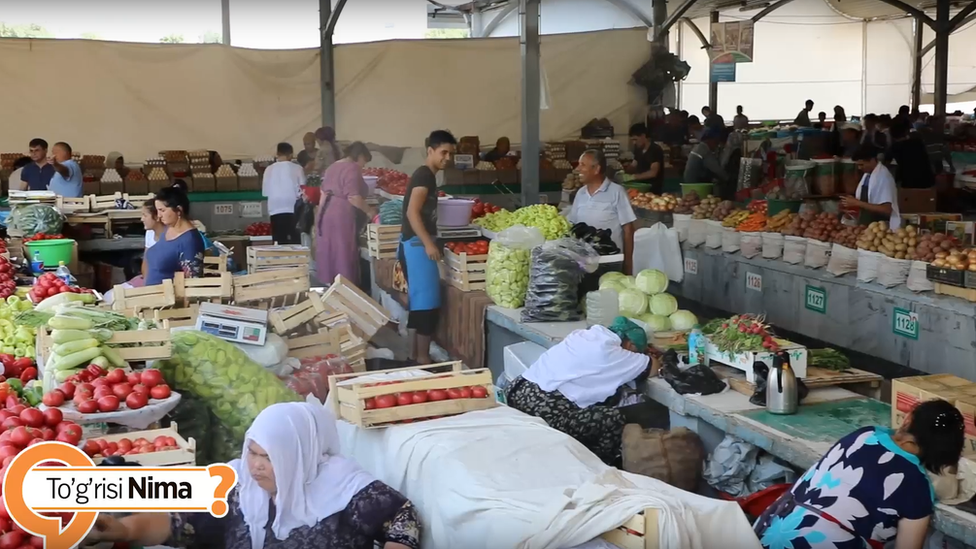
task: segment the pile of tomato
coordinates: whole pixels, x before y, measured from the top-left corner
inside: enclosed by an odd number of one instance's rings
[[[123,437],[117,441],[108,441],[104,439],[88,439],[81,449],[91,457],[103,457],[142,454],[173,450],[178,450],[179,446],[174,437],[160,435],[151,441],[143,437],[132,440]]]
[[[34,360],[28,357],[17,358],[9,354],[0,354],[0,363],[3,367],[3,374],[0,378],[0,383],[6,379],[19,379],[24,384],[36,379],[38,374]]]
[[[165,384],[160,370],[150,369],[129,373],[121,369],[106,371],[97,365],[91,364],[85,369],[69,377],[57,388],[43,395],[43,405],[54,408],[62,406],[69,398],[74,404],[76,409],[82,414],[105,413],[117,411],[124,405],[126,409],[137,410],[146,406],[150,399],[164,400],[171,397],[171,388]]]
[[[267,222],[257,222],[249,225],[244,232],[246,236],[270,236],[272,232],[271,224]]]
[[[465,242],[455,241],[446,243],[444,247],[456,254],[460,254],[464,253],[472,255],[483,255],[488,253],[489,247],[489,241],[482,239],[471,242]]]
[[[447,389],[437,389],[426,391],[418,391],[393,393],[365,399],[364,405],[366,410],[379,409],[449,400],[468,399],[482,399],[488,397],[488,390],[482,386],[473,386]],[[375,385],[383,385],[388,383],[379,383]]]
[[[503,208],[494,205],[488,202],[482,202],[477,198],[473,201],[475,202],[472,208],[472,219],[476,219],[490,213],[494,213],[499,211]]]
[[[0,298],[5,299],[15,293],[16,289],[16,279],[15,281],[16,270],[13,264],[4,256],[0,256]]]
[[[34,285],[28,293],[28,295],[32,302],[36,304],[48,297],[62,293],[91,293],[91,290],[82,288],[68,284],[53,273],[45,273],[37,278]],[[4,273],[4,268],[0,260],[0,290],[5,283]],[[0,291],[0,297],[4,292]]]
[[[62,234],[53,234],[49,235],[44,233],[37,233],[32,236],[24,237],[22,241],[27,242],[47,240],[55,240],[64,238]]]

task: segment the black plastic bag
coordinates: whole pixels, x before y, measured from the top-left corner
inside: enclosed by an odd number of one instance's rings
[[[748,401],[754,405],[766,407],[766,399],[766,387],[769,371],[769,367],[763,362],[754,362],[753,369],[755,376],[755,391]],[[809,393],[809,388],[805,385],[801,379],[797,378],[797,391],[798,403],[802,401]]]
[[[296,201],[295,208],[296,229],[300,233],[311,234],[315,219],[315,205],[300,198]]]
[[[696,394],[707,395],[719,393],[725,390],[726,384],[709,367],[699,364],[682,371],[678,365],[678,358],[675,350],[671,349],[662,356],[662,366],[660,374],[678,394]]]
[[[569,238],[544,243],[546,244],[532,248],[529,279],[524,308],[521,313],[521,322],[566,322],[582,320],[583,316],[579,305],[578,288],[584,272],[593,270],[597,267],[598,256],[591,246],[581,241]]]

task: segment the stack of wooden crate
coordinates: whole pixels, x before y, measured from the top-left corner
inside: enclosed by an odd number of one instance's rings
[[[392,317],[388,311],[367,295],[354,284],[341,275],[337,275],[332,284],[322,297],[327,311],[345,313],[358,335],[367,340],[373,337],[379,329],[388,323]]]
[[[267,271],[306,268],[306,273],[311,262],[311,253],[309,247],[294,245],[278,245],[274,246],[254,246],[247,248],[247,258],[248,274],[252,274]]]
[[[447,282],[456,288],[464,292],[486,289],[486,270],[488,255],[473,255],[466,253],[457,254],[445,248],[443,252],[445,261],[439,264],[441,279]]]
[[[367,227],[367,246],[370,257],[377,259],[393,259],[397,257],[397,251],[400,241],[401,225],[394,225],[369,224]]]

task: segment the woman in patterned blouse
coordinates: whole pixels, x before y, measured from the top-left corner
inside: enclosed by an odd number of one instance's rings
[[[219,520],[206,513],[184,514],[136,514],[117,519],[101,514],[88,540],[125,542],[147,546],[166,544],[171,547],[245,549],[372,549],[377,541],[386,549],[418,549],[420,539],[420,526],[413,507],[405,497],[372,477],[353,462],[338,455],[338,438],[334,418],[318,403],[283,403],[273,405],[261,412],[246,434],[242,458],[230,463],[238,472],[239,481],[228,497],[228,514]]]

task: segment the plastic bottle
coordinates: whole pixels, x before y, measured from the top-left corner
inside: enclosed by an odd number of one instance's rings
[[[591,326],[599,324],[608,327],[612,324],[615,319],[619,314],[619,300],[617,292],[612,289],[598,290],[586,293],[585,306],[587,324]]]
[[[696,324],[693,328],[688,337],[688,364],[693,366],[700,363],[704,350],[704,340],[700,325]]]
[[[55,275],[59,278],[65,282],[63,283],[70,285],[74,279],[68,268],[63,261],[60,261],[57,269]]]
[[[35,250],[32,261],[31,266],[32,272],[36,274],[42,272],[43,268],[43,262],[41,259],[39,251]]]

